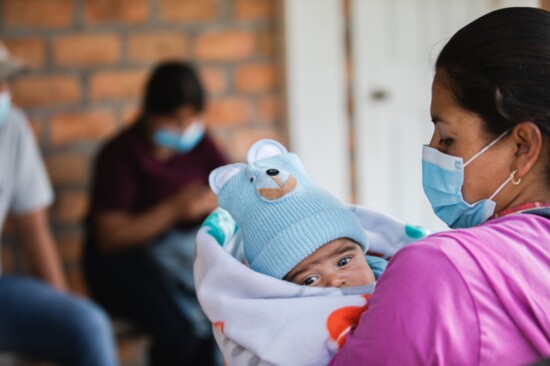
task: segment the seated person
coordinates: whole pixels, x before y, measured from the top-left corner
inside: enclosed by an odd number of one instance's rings
[[[22,69],[24,64],[10,55],[6,47],[0,41],[0,238],[5,220],[9,215],[13,222],[16,241],[28,261],[30,273],[5,273],[0,267],[0,353],[9,352],[60,365],[101,366],[117,366],[117,356],[115,342],[109,320],[104,312],[94,304],[83,298],[69,293],[65,277],[48,221],[48,208],[54,200],[54,193],[39,150],[24,112],[12,103],[10,84]]]
[[[205,126],[206,96],[197,73],[192,65],[180,62],[165,62],[156,66],[147,83],[140,113],[133,125],[122,131],[103,146],[95,162],[91,187],[91,205],[86,224],[87,239],[84,254],[84,266],[87,283],[95,299],[110,312],[131,321],[150,335],[152,340],[149,352],[149,365],[164,366],[189,364],[216,365],[216,348],[209,322],[201,311],[195,295],[192,268],[195,238],[201,222],[217,206],[216,197],[208,187],[208,176],[211,170],[228,162],[219,150]]]
[[[260,140],[249,150],[248,165],[240,163],[227,165],[214,170],[209,177],[210,186],[218,196],[219,206],[230,214],[238,227],[237,231],[243,240],[225,240],[236,230],[230,226],[222,233],[224,225],[232,222],[223,211],[216,212],[205,224],[207,230],[199,232],[195,271],[199,300],[205,312],[216,327],[215,335],[229,365],[238,365],[257,360],[277,364],[326,364],[344,342],[346,336],[367,306],[367,299],[376,279],[385,268],[386,261],[380,258],[364,256],[368,248],[367,232],[356,214],[320,188],[307,176],[299,159],[274,140]],[[215,238],[218,243],[241,259],[249,268],[243,266],[218,248],[207,248],[208,239],[205,234]],[[396,225],[395,220],[388,220],[389,224],[405,233],[405,225]],[[321,290],[307,287],[328,287]]]

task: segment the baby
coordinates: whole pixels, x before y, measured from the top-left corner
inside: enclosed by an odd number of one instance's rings
[[[347,287],[371,285],[375,282],[375,276],[364,256],[368,246],[365,232],[354,213],[332,196],[324,191],[309,178],[297,156],[288,152],[281,144],[272,140],[260,140],[250,149],[248,159],[252,164],[231,164],[216,169],[209,175],[210,186],[218,196],[219,206],[228,211],[242,230],[244,258],[247,264],[255,271],[301,285],[323,287]],[[378,272],[385,267],[385,260],[372,258]]]
[[[209,177],[210,186],[218,196],[219,208],[208,217],[198,234],[194,267],[197,294],[202,308],[214,326],[214,333],[227,365],[327,365],[368,306],[368,300],[375,280],[385,268],[386,260],[376,257],[364,256],[368,246],[389,257],[399,248],[412,240],[410,233],[417,233],[409,225],[366,208],[345,206],[314,183],[306,173],[298,157],[273,140],[260,140],[250,148],[247,158],[248,164],[239,163],[227,165],[214,170]]]

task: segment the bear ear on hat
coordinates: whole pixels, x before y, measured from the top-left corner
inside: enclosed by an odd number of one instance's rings
[[[232,164],[229,164],[215,169],[210,173],[209,178],[209,185],[213,192],[217,195],[221,189],[230,179],[241,171],[246,168],[247,165],[242,163],[236,163]]]
[[[281,144],[275,140],[267,139],[263,139],[256,142],[249,150],[247,156],[248,163],[251,164],[257,161],[269,158],[275,156],[283,154],[288,152],[286,148]]]

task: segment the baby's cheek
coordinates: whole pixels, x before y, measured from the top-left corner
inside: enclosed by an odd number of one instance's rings
[[[370,285],[375,283],[375,278],[374,274],[372,270],[369,265],[365,263],[365,265],[361,272],[363,275],[363,283],[360,285]]]

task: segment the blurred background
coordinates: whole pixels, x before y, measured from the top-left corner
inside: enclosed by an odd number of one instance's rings
[[[105,140],[133,121],[141,100],[141,92],[149,70],[158,61],[177,59],[188,60],[197,65],[209,95],[207,123],[221,149],[234,161],[244,161],[249,146],[259,138],[275,138],[299,154],[308,170],[317,182],[343,201],[364,204],[412,223],[443,230],[422,192],[420,161],[422,143],[428,143],[432,128],[429,112],[430,86],[436,53],[455,31],[478,16],[496,8],[521,5],[550,8],[548,0],[208,0],[0,0],[0,37],[14,56],[26,61],[29,69],[12,83],[14,103],[24,109],[29,117],[56,192],[56,200],[50,212],[51,223],[71,289],[86,296],[79,263],[82,246],[82,221],[89,204],[87,195],[91,166],[96,152]],[[15,245],[10,240],[10,221],[5,228],[1,255],[4,272],[24,270]],[[126,365],[135,364],[133,345],[121,345],[121,359]]]

